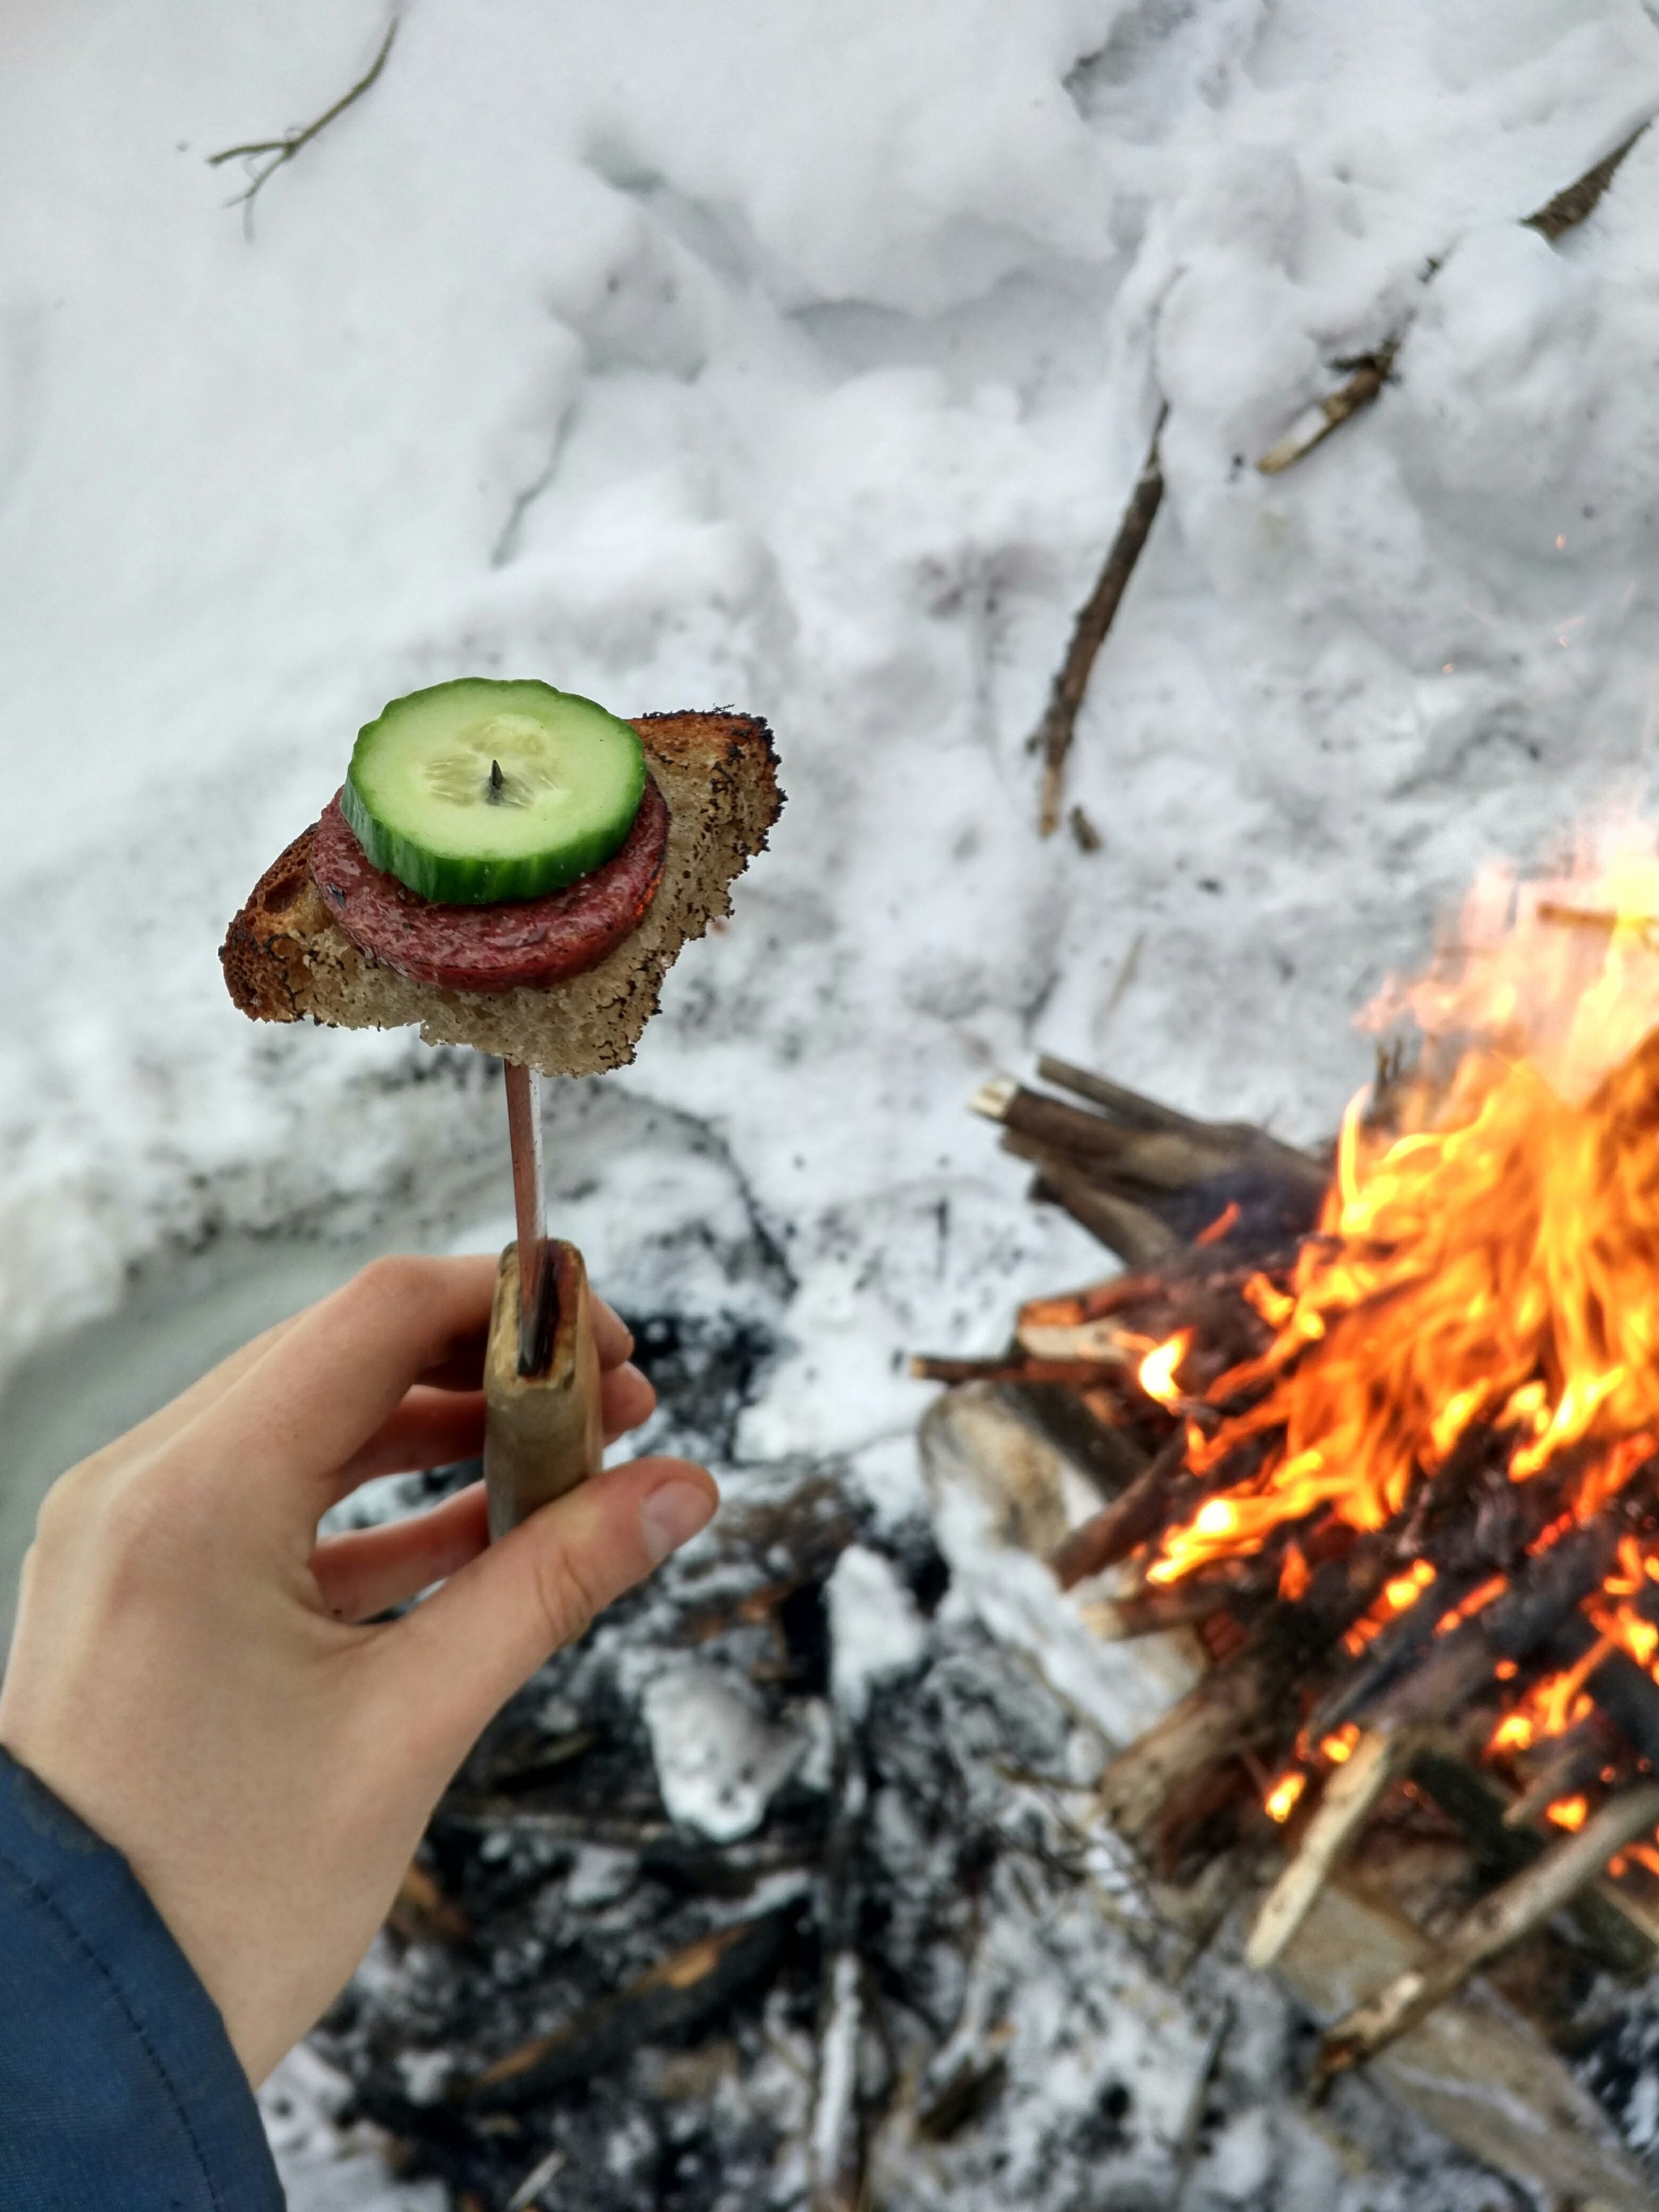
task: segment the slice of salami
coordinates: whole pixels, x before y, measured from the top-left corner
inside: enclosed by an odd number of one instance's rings
[[[526,900],[476,906],[440,904],[428,901],[371,864],[341,811],[337,793],[317,823],[311,854],[312,876],[326,906],[360,949],[412,981],[466,991],[486,992],[557,982],[595,965],[640,923],[657,890],[665,859],[669,810],[648,775],[640,809],[628,837],[611,861],[562,890]]]

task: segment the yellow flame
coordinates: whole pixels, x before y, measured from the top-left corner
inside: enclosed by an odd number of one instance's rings
[[[1274,1822],[1282,1824],[1287,1820],[1305,1790],[1307,1777],[1302,1771],[1292,1769],[1279,1777],[1271,1787],[1264,1801],[1265,1809]]]

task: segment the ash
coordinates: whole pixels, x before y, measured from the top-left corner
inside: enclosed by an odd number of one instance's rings
[[[724,1470],[726,1506],[711,1531],[541,1671],[494,1723],[447,1796],[387,1927],[348,1992],[265,2097],[295,2212],[374,2206],[702,2212],[867,2202],[951,2212],[1243,2205],[1471,2212],[1510,2196],[1357,2081],[1316,2113],[1301,2098],[1312,2030],[1271,1986],[1238,1965],[1224,1897],[1198,1936],[1162,1923],[1124,1856],[1089,1823],[1089,1791],[1108,1747],[1029,1663],[982,1626],[915,1504],[896,1513],[845,1467],[784,1463]],[[640,1326],[665,1391],[656,1442],[690,1446],[725,1434],[766,1352],[752,1323]]]

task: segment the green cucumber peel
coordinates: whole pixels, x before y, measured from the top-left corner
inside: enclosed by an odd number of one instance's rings
[[[339,803],[371,863],[434,903],[479,905],[534,897],[566,886],[605,864],[623,844],[636,817],[647,780],[643,750],[634,728],[595,702],[538,681],[464,678],[394,699],[358,736]]]

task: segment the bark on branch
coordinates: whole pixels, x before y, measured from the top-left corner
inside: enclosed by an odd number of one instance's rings
[[[1039,825],[1042,836],[1052,836],[1060,821],[1065,767],[1079,712],[1096,659],[1146,543],[1163,495],[1164,483],[1158,445],[1169,409],[1161,407],[1148,452],[1093,592],[1079,613],[1064,660],[1054,681],[1048,704],[1031,743],[1044,758]]]

